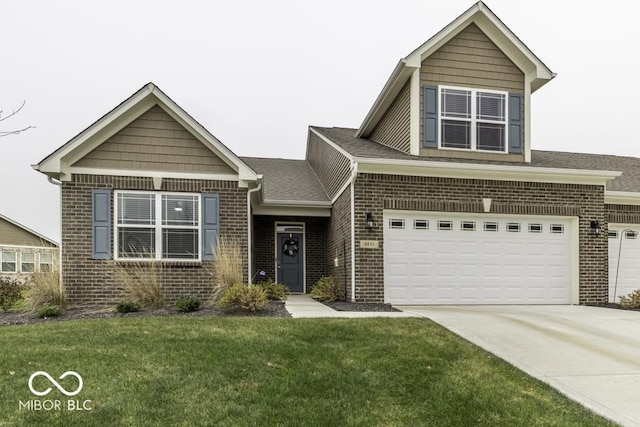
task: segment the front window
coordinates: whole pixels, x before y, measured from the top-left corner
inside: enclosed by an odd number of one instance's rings
[[[440,100],[441,106],[440,123],[441,135],[440,144],[441,148],[506,152],[506,98],[506,93],[502,92],[441,87],[440,92]]]
[[[49,253],[41,253],[40,255],[39,268],[41,272],[51,272],[53,269],[53,254]]]
[[[115,235],[117,258],[148,259],[196,260],[200,259],[200,235],[199,231],[200,219],[200,200],[199,195],[190,194],[127,192],[117,192],[116,201],[116,231]]]
[[[35,270],[35,254],[33,253],[21,253],[21,272],[26,273],[33,273]]]
[[[6,251],[0,251],[0,272],[9,273],[13,273],[17,272],[16,252]]]

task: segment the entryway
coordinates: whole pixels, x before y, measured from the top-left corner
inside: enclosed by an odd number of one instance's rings
[[[282,224],[276,223],[276,272],[277,282],[286,285],[291,293],[305,293],[304,255],[304,224]]]

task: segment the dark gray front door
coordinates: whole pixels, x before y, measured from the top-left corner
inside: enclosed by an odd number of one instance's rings
[[[282,233],[278,232],[277,237],[278,245],[276,249],[277,255],[277,282],[285,284],[289,288],[289,292],[300,293],[304,292],[304,279],[303,268],[304,264],[303,243],[303,234],[299,233]]]

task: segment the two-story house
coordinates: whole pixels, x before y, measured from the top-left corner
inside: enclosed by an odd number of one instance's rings
[[[61,182],[63,278],[71,302],[112,301],[120,297],[112,262],[164,262],[164,287],[170,299],[184,292],[206,295],[212,287],[206,263],[214,257],[211,249],[220,235],[236,238],[245,253],[245,280],[250,281],[259,269],[288,286],[292,292],[306,292],[321,275],[332,275],[345,285],[349,300],[401,304],[600,304],[638,287],[640,251],[636,232],[640,227],[640,159],[622,157],[534,150],[531,138],[531,96],[556,76],[482,1],[477,3],[399,62],[358,129],[309,127],[306,160],[239,158],[153,84],[148,84],[33,168]]]

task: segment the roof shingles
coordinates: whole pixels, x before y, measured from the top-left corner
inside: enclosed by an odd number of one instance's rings
[[[446,158],[422,157],[407,154],[367,139],[354,137],[357,129],[312,127],[314,130],[320,133],[335,143],[354,157],[381,159],[386,159],[422,161],[431,161],[488,164],[546,168],[610,171],[621,171],[622,175],[607,183],[607,190],[612,191],[640,192],[640,158],[595,154],[532,150],[530,163],[515,164],[511,162],[507,162]]]

